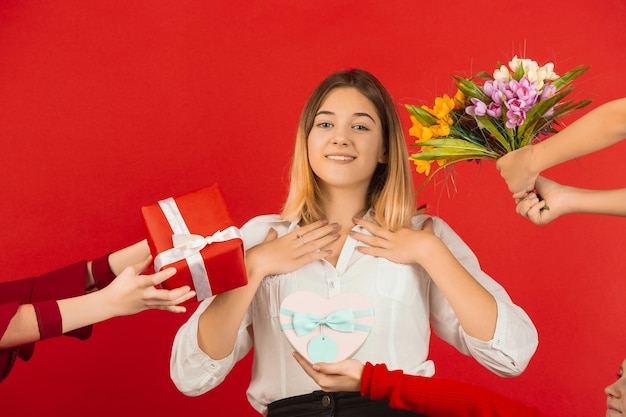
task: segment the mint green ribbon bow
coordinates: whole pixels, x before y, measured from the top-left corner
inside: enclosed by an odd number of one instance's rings
[[[292,316],[292,323],[285,324],[281,326],[282,330],[293,328],[297,336],[302,336],[309,333],[319,326],[324,325],[334,330],[344,332],[352,332],[355,330],[369,330],[370,326],[355,324],[354,321],[355,317],[361,317],[373,314],[371,310],[367,310],[355,313],[351,308],[344,308],[335,311],[325,317],[318,317],[312,314],[304,312],[296,312],[282,308],[280,310],[281,314]]]
[[[345,332],[352,332],[354,329],[354,316],[352,311],[349,307],[344,309],[338,310],[328,315],[328,316],[319,318],[309,313],[295,312],[293,318],[293,325],[296,335],[301,336],[309,333],[317,327],[321,325],[325,325],[334,330]]]

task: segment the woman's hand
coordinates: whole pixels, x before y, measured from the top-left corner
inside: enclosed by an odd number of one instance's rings
[[[509,189],[513,194],[513,198],[521,198],[528,193],[533,191],[539,173],[533,169],[533,154],[534,150],[533,145],[529,145],[508,153],[500,158],[496,161],[496,167],[505,181]]]
[[[432,218],[428,217],[424,222],[421,230],[415,230],[407,228],[402,228],[396,231],[390,231],[364,219],[355,219],[355,223],[370,232],[372,236],[354,231],[350,231],[350,236],[369,246],[358,246],[357,249],[361,252],[373,256],[385,258],[393,262],[406,264],[419,263],[426,258],[427,254],[428,245],[434,242],[441,242],[439,238],[434,234],[434,230]]]
[[[249,249],[246,254],[246,266],[249,278],[257,277],[259,280],[266,276],[293,272],[308,263],[325,258],[332,251],[320,249],[338,238],[339,225],[335,223],[329,224],[325,219],[299,228],[278,238],[276,230],[270,229],[263,243]]]
[[[516,212],[537,225],[544,225],[554,220],[563,214],[565,214],[564,209],[567,196],[567,191],[568,187],[543,177],[538,177],[536,183],[536,193],[532,192],[520,198],[516,198]]]
[[[175,268],[168,268],[152,275],[140,275],[152,264],[152,257],[148,257],[146,260],[135,265],[127,267],[105,288],[97,292],[99,297],[106,297],[112,308],[113,316],[126,316],[150,309],[158,309],[178,313],[186,312],[186,307],[177,305],[190,299],[195,296],[195,292],[191,290],[189,286],[185,286],[170,290],[154,288],[177,273]]]
[[[294,351],[293,356],[303,369],[320,387],[324,391],[328,392],[349,391],[356,392],[360,391],[361,379],[364,366],[360,361],[353,359],[348,359],[334,363],[319,363],[311,364],[303,357],[298,353]]]

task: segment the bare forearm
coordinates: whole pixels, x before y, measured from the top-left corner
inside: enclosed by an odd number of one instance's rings
[[[115,275],[119,275],[126,267],[137,264],[145,260],[150,255],[150,251],[147,240],[143,240],[125,248],[110,254],[108,260],[111,269]]]
[[[223,359],[231,353],[234,347],[239,329],[244,317],[258,287],[260,279],[249,278],[249,282],[246,286],[240,287],[224,293],[218,294],[200,317],[198,325],[198,345],[207,355],[216,360]]]
[[[107,300],[108,293],[104,291],[96,291],[96,292],[81,296],[60,300],[57,301],[62,319],[62,331],[64,333],[109,319],[118,316],[114,308],[115,303],[111,300]]]
[[[457,260],[442,241],[438,239],[438,243],[432,246],[428,254],[421,259],[428,259],[420,263],[436,283],[454,310],[464,331],[469,335],[481,340],[489,340],[493,338],[497,319],[497,306],[494,298],[481,284],[477,282]]]
[[[565,202],[564,213],[583,213],[598,214],[618,216],[626,216],[626,188],[610,190],[591,190],[572,187],[567,187],[567,196],[564,200]]]
[[[91,294],[56,301],[61,317],[62,333],[64,333],[102,321],[115,316],[110,304],[104,299],[104,295],[100,292],[95,292]],[[39,331],[39,325],[38,320],[33,304],[22,304],[17,310],[0,342],[0,348],[8,348],[38,341],[42,337]]]
[[[555,135],[533,146],[533,169],[537,173],[571,159],[588,154],[612,145],[626,138],[626,99],[617,99],[602,105],[591,111]]]
[[[4,334],[0,339],[0,349],[4,349],[36,341],[40,339],[36,314],[32,304],[24,304],[19,306],[16,313],[12,318]]]

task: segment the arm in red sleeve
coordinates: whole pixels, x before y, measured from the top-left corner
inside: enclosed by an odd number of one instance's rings
[[[33,303],[41,301],[58,300],[83,295],[85,294],[87,279],[87,261],[81,261],[39,276],[35,280],[31,298],[28,302]],[[85,327],[68,332],[64,335],[75,337],[81,340],[86,340],[91,336],[92,330],[92,326],[85,326]],[[19,356],[22,357],[22,351]]]
[[[376,365],[366,363],[363,372],[361,383],[361,395],[368,396],[374,400],[388,400],[392,408],[404,409],[431,417],[547,417],[534,407],[529,407],[520,402],[508,398],[482,387],[460,381],[434,377],[424,377],[403,374],[401,370],[389,371],[384,364]]]
[[[59,309],[55,300],[73,297],[85,294],[85,289],[87,281],[87,263],[83,261],[45,274],[38,277],[0,283],[0,340],[4,335],[13,319],[16,315],[21,304],[33,304],[39,332],[39,338],[44,339],[61,335],[62,321]],[[17,347],[0,349],[0,382],[8,375],[17,356],[26,361],[30,359],[34,351],[34,343],[28,343]],[[96,282],[106,285],[110,280],[111,271],[106,261],[108,255],[93,261],[97,269]],[[67,335],[76,337],[82,340],[87,339],[91,334],[92,326],[87,326],[67,333]]]
[[[34,281],[34,278],[29,278],[16,281],[0,283],[0,339],[3,337],[12,319],[15,315],[20,305],[29,301]],[[0,349],[0,382],[7,376],[11,370],[18,353],[19,347],[5,349]]]

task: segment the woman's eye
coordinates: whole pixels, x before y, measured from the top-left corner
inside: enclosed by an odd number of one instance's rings
[[[365,131],[369,130],[367,126],[363,125],[357,125],[353,126],[354,129],[359,130]]]
[[[321,122],[317,124],[318,127],[323,128],[328,128],[332,127],[332,124],[328,122]]]

